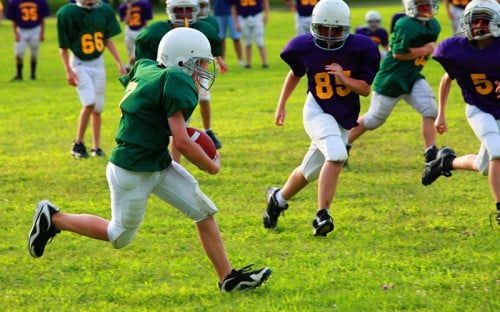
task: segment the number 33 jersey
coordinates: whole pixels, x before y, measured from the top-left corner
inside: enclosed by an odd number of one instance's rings
[[[500,119],[500,100],[495,92],[495,81],[500,81],[500,38],[496,38],[491,45],[484,49],[479,50],[472,45],[466,37],[452,37],[446,39],[440,43],[434,53],[433,58],[440,63],[451,78],[456,80],[461,89],[464,100],[467,104],[475,105],[485,112],[492,114],[495,119]]]
[[[120,33],[121,29],[119,23],[116,18],[114,10],[106,3],[102,3],[99,7],[91,9],[86,9],[71,3],[63,6],[57,12],[57,24],[59,47],[71,50],[75,56],[82,60],[92,60],[97,58],[104,52],[106,40]]]
[[[340,65],[345,76],[355,79],[363,80],[369,84],[371,84],[379,67],[380,57],[376,44],[367,36],[350,34],[341,48],[336,50],[325,50],[317,47],[311,34],[305,34],[294,37],[285,47],[280,56],[290,67],[296,77],[301,77],[307,74],[308,82],[308,91],[312,94],[317,102],[325,112],[332,115],[345,129],[349,129],[357,125],[357,120],[360,110],[360,104],[359,95],[343,84],[337,76],[328,74],[325,69],[326,65],[336,63]]]

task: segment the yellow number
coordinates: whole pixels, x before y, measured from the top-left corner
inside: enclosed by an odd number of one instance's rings
[[[426,56],[420,56],[422,57],[418,57],[414,59],[414,65],[417,66],[424,66],[426,64],[427,60],[426,61]]]
[[[482,95],[486,95],[492,92],[494,88],[492,82],[487,79],[485,74],[471,74],[471,79],[474,85],[477,92]]]
[[[119,103],[119,107],[120,111],[121,111],[120,107],[123,101],[137,88],[138,84],[137,82],[132,82],[132,81],[127,84],[127,89],[126,87],[125,93],[120,102]]]
[[[38,19],[38,14],[37,9],[36,7],[28,6],[29,7],[24,7],[20,8],[21,12],[21,19],[24,21],[37,21]]]
[[[102,52],[104,50],[105,46],[103,37],[104,37],[102,32],[97,32],[94,34],[83,34],[81,38],[82,53],[87,54],[91,54],[95,52],[97,50],[98,52]]]
[[[317,2],[319,0],[301,0],[302,7],[303,6],[314,6]]]
[[[467,0],[452,0],[452,4],[455,6],[465,6],[471,1]]]
[[[242,7],[254,6],[258,5],[256,3],[256,0],[240,0],[240,3]]]
[[[346,96],[351,93],[351,89],[341,82],[339,78],[335,76],[335,91],[333,88],[331,82],[330,76],[327,72],[316,73],[314,77],[316,95],[321,99],[330,99],[334,94],[334,90],[337,95],[342,97]],[[347,77],[350,77],[352,71],[344,71],[344,75]]]
[[[136,26],[140,26],[141,24],[141,17],[140,13],[136,12],[133,12],[130,17],[129,24],[129,26],[133,26],[132,27]]]

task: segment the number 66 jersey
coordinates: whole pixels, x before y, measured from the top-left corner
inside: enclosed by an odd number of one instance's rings
[[[71,50],[78,59],[86,61],[96,59],[104,52],[106,40],[120,33],[121,29],[116,17],[114,11],[108,4],[104,3],[96,7],[90,9],[81,7],[69,2],[57,11],[57,24],[59,47]]]
[[[371,84],[379,68],[380,56],[376,45],[368,36],[350,34],[342,47],[335,50],[326,50],[318,47],[315,43],[311,33],[296,36],[288,43],[280,54],[281,58],[288,64],[296,77],[301,77],[307,74],[308,82],[307,92],[310,92],[323,110],[334,117],[343,128],[349,129],[357,125],[357,120],[360,110],[360,104],[359,95],[346,86],[336,77],[326,72],[325,66],[334,63],[339,64],[342,68],[344,75],[354,79],[364,80],[367,84]]]

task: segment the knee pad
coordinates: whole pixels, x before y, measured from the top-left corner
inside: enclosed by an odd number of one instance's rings
[[[124,247],[132,242],[135,237],[136,234],[138,229],[137,228],[133,229],[120,229],[114,228],[111,224],[108,228],[108,236],[110,240],[110,241],[114,248],[119,249]]]
[[[386,120],[386,118],[382,118],[377,116],[376,115],[369,112],[363,117],[363,119],[365,128],[369,130],[373,130],[381,126]]]
[[[432,103],[425,107],[420,111],[421,115],[426,118],[435,118],[437,117],[438,109],[436,104]]]
[[[484,144],[488,152],[490,161],[491,160],[500,159],[500,135],[499,133],[491,132],[484,137]]]

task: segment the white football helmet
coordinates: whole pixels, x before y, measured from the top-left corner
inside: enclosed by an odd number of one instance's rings
[[[198,0],[166,0],[166,11],[170,21],[174,24],[187,27],[186,21],[190,24],[196,23],[200,10],[200,8]]]
[[[207,17],[210,13],[210,0],[199,0],[199,5],[200,11],[198,17],[199,19],[203,19]]]
[[[97,7],[101,5],[101,1],[99,0],[76,0],[76,5],[87,9],[92,9]]]
[[[379,12],[378,12],[374,10],[369,10],[365,15],[365,22],[367,27],[374,31],[379,28],[380,28],[381,24],[381,20],[382,18]]]
[[[437,0],[403,0],[403,6],[405,10],[406,15],[417,19],[421,21],[426,21],[430,20],[433,16],[437,14],[439,5]]]
[[[325,50],[336,50],[341,48],[344,44],[349,35],[350,29],[350,9],[344,1],[340,0],[320,0],[315,6],[312,13],[312,20],[310,28],[310,31],[314,38],[315,45]]]
[[[462,28],[464,32],[469,40],[480,40],[492,37],[500,37],[500,4],[494,0],[472,0],[466,7],[462,19]],[[483,25],[474,25],[474,22],[474,21],[483,20]]]
[[[204,34],[197,30],[192,28],[183,27],[179,27],[171,30],[164,35],[159,44],[157,58],[158,64],[167,67],[171,67],[180,69],[185,73],[191,76],[196,72],[196,81],[199,86],[209,91],[215,80],[215,66],[214,59],[211,52],[211,47],[210,43]]]

